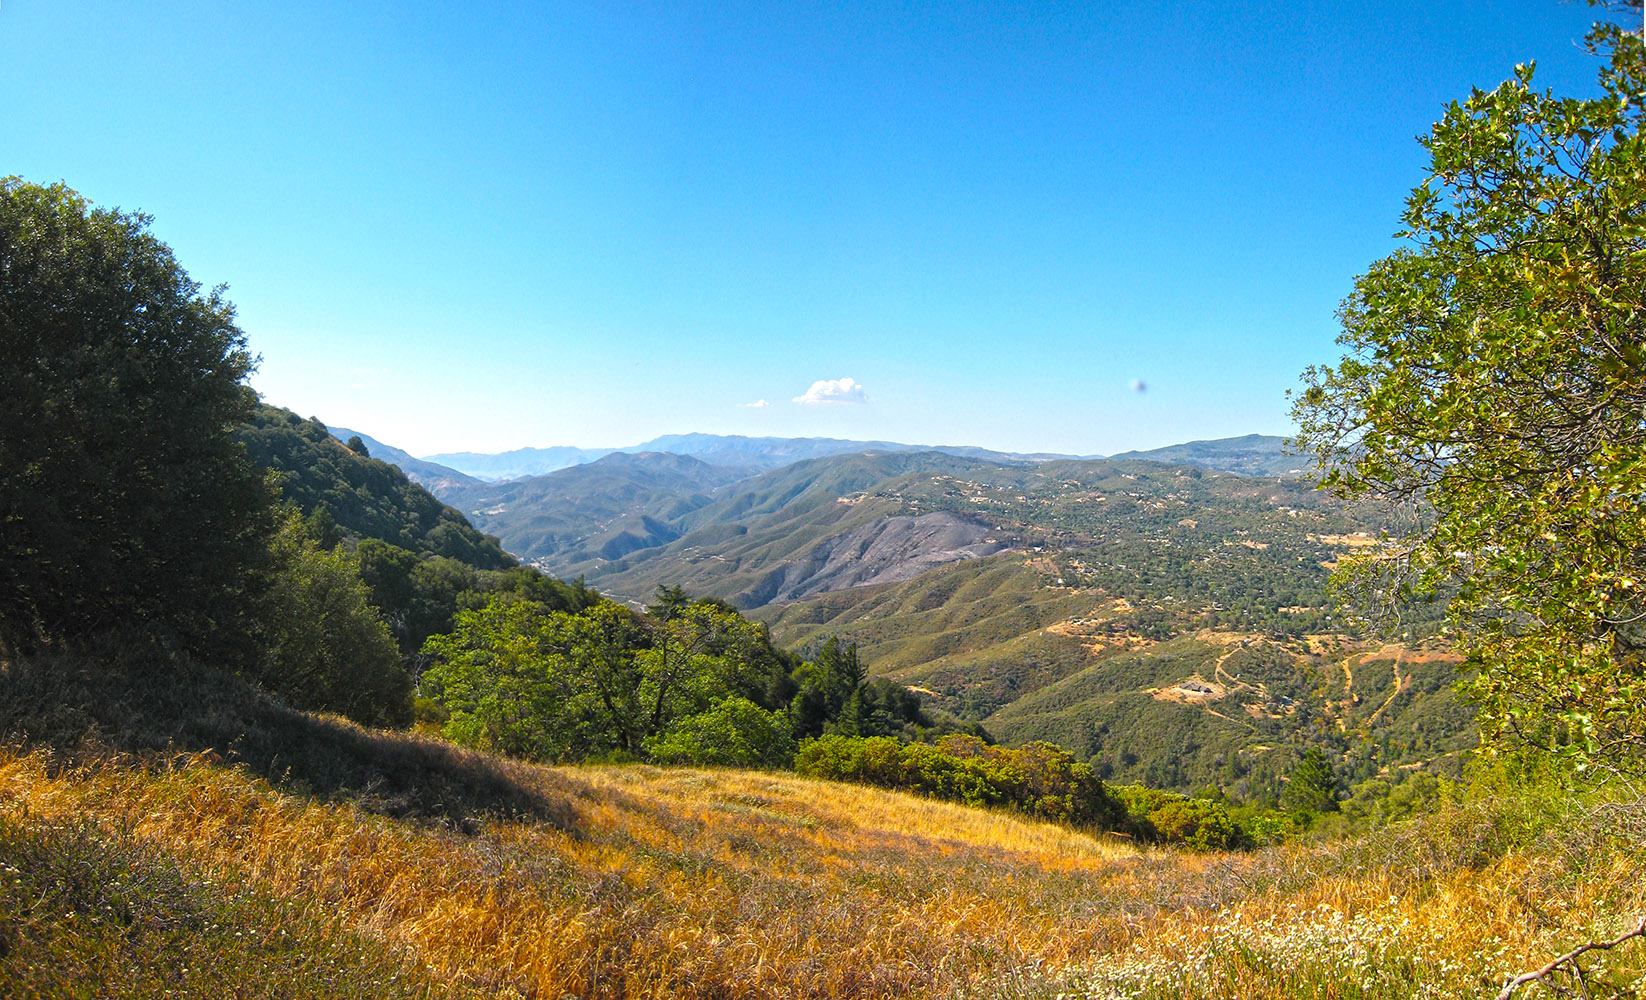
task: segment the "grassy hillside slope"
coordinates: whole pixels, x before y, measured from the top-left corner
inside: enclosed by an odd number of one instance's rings
[[[630,767],[508,768],[512,780],[564,803],[569,823],[490,817],[467,833],[414,818],[397,818],[222,765],[210,754],[138,759],[80,750],[76,760],[13,746],[0,752],[0,894],[18,903],[0,912],[0,994],[19,997],[72,997],[86,983],[139,983],[131,995],[323,995],[395,996],[770,997],[1392,997],[1473,995],[1590,937],[1613,933],[1646,902],[1638,844],[1639,803],[1546,814],[1546,804],[1513,798],[1464,805],[1350,841],[1232,855],[1143,852],[1057,827],[887,792],[763,773]],[[1646,950],[1618,951],[1590,984],[1638,982],[1646,973]],[[148,973],[105,979],[133,953],[122,939],[140,941]]]

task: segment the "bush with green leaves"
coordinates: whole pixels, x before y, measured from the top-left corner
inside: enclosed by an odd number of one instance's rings
[[[700,765],[786,768],[792,765],[795,747],[789,721],[782,712],[767,710],[741,696],[733,696],[718,702],[705,711],[676,720],[666,732],[648,738],[644,745],[648,756],[659,763]]]
[[[1224,805],[1214,800],[1188,797],[1175,793],[1138,785],[1112,786],[1114,797],[1123,805],[1129,821],[1129,832],[1146,841],[1183,845],[1197,850],[1226,849],[1245,845],[1247,837],[1230,816]]]
[[[358,560],[340,544],[326,550],[317,543],[294,508],[290,509],[272,543],[271,580],[262,617],[265,652],[252,676],[296,708],[337,712],[362,723],[402,725],[411,720],[411,681],[403,669],[394,640],[369,600],[370,592],[360,577]]]
[[[1355,784],[1340,805],[1344,816],[1353,823],[1378,828],[1390,823],[1413,818],[1432,811],[1441,805],[1458,797],[1457,789],[1453,782],[1427,772],[1415,771],[1398,772],[1390,777],[1373,778]]]
[[[1126,813],[1089,766],[1076,760],[1070,752],[1048,743],[1033,743],[1014,749],[989,745],[975,736],[957,734],[945,737],[938,744],[906,743],[893,737],[862,737],[832,734],[802,742],[795,756],[795,770],[802,775],[857,782],[913,791],[966,804],[1008,807],[1044,819],[1107,830],[1123,828]]]

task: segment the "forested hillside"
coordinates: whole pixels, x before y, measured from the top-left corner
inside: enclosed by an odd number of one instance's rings
[[[501,569],[515,564],[515,560],[502,550],[497,539],[481,535],[460,512],[444,504],[393,465],[352,451],[332,436],[324,425],[283,409],[263,405],[238,433],[249,458],[258,466],[275,471],[282,498],[310,515],[322,510],[346,535],[375,539],[420,555],[449,557],[479,569]]]

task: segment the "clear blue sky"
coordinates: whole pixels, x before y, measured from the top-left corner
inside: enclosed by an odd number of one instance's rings
[[[253,381],[269,401],[420,453],[558,444],[620,445],[675,431],[850,437],[1102,454],[1196,438],[1289,431],[1285,394],[1304,366],[1336,357],[1334,309],[1360,271],[1391,248],[1404,195],[1423,175],[1422,134],[1447,101],[1506,78],[1517,61],[1538,60],[1540,82],[1565,92],[1591,92],[1595,66],[1577,44],[1596,11],[1559,0],[1020,4],[500,4],[6,1],[0,7],[0,173],[68,183],[98,204],[146,211],[197,281],[226,284],[262,366]],[[847,378],[849,403],[801,404],[815,382]]]

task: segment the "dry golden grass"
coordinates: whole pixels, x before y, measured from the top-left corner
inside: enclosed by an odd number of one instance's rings
[[[1615,926],[1646,903],[1637,830],[1592,817],[1531,835],[1522,819],[1481,808],[1458,810],[1415,827],[1334,845],[1303,845],[1244,855],[1191,855],[1146,850],[1008,816],[871,789],[762,773],[652,768],[519,768],[519,779],[568,803],[565,824],[488,821],[472,833],[368,813],[353,804],[290,794],[199,754],[158,769],[110,756],[60,768],[44,752],[0,752],[0,815],[47,824],[81,819],[146,844],[213,880],[259,887],[410,956],[456,989],[539,997],[847,997],[1002,995],[1337,997],[1494,993],[1504,975]],[[1639,978],[1646,966],[1640,954],[1609,957],[1613,978]]]

